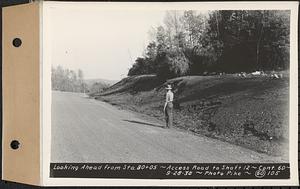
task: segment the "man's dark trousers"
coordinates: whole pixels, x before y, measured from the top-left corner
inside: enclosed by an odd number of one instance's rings
[[[166,127],[169,128],[173,126],[173,104],[172,102],[168,102],[165,110],[165,111]]]

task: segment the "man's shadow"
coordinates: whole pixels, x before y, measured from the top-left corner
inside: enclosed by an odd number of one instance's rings
[[[164,126],[163,125],[159,125],[150,123],[143,122],[134,120],[128,120],[124,119],[123,121],[124,121],[132,123],[141,124],[151,126],[164,128]]]

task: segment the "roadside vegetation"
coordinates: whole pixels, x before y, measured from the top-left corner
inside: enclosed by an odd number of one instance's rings
[[[135,62],[128,72],[129,76],[145,74],[155,74],[162,79],[166,79],[188,75],[203,75],[221,73],[229,73],[262,71],[281,70],[286,70],[289,66],[289,11],[265,10],[238,10],[234,11],[230,10],[223,10],[221,11],[200,12],[192,11],[168,11],[164,19],[164,24],[151,30],[152,41],[147,45],[144,55],[137,58]]]
[[[87,90],[87,86],[85,82],[84,83],[84,78],[83,71],[79,69],[76,73],[76,71],[65,68],[64,68],[60,65],[56,67],[52,67],[51,72],[51,80],[52,90],[56,90],[70,92],[84,92]]]

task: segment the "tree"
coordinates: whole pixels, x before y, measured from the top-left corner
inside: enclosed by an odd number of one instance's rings
[[[281,62],[278,61],[276,57],[290,57],[286,51],[289,47],[289,43],[288,39],[289,33],[289,13],[285,11],[267,10],[247,10],[242,11],[238,10],[234,11],[225,10],[223,11],[215,11],[210,14],[209,24],[210,28],[210,34],[211,38],[210,43],[218,42],[222,44],[219,49],[214,47],[222,55],[218,58],[218,62],[221,66],[221,69],[227,72],[249,71],[260,70],[279,69],[271,62],[277,62],[277,65],[285,65],[286,61],[281,58]],[[284,42],[281,44],[282,50],[278,48],[278,42]]]
[[[197,46],[201,45],[201,41],[204,36],[204,35],[206,28],[207,23],[205,16],[200,13],[198,15],[197,12],[192,10],[188,10],[190,11],[184,11],[183,16],[181,20],[182,20],[187,43],[187,48],[193,49],[196,45]]]
[[[51,68],[51,74],[52,90],[66,91],[73,92],[83,92],[87,89],[87,85],[85,83],[83,79],[83,74],[82,70],[78,70],[78,76],[75,71],[69,69],[65,69],[61,66],[59,64],[59,66]]]
[[[154,73],[163,79],[185,75],[203,74],[206,72],[225,72],[229,73],[242,72],[251,72],[257,70],[274,70],[287,69],[289,65],[289,23],[290,12],[281,10],[221,10],[209,11],[206,15],[200,12],[188,10],[190,11],[167,11],[162,25],[151,31],[153,41],[147,45],[144,56],[138,58],[129,71],[128,75],[137,74],[145,74]]]
[[[131,76],[136,75],[149,74],[151,72],[150,69],[148,62],[147,64],[147,60],[146,58],[138,57],[135,61],[135,62],[131,68],[129,70],[128,75]]]
[[[78,69],[78,78],[80,87],[80,91],[85,93],[85,88],[84,81],[83,76],[84,78],[83,73],[84,72],[80,69]]]

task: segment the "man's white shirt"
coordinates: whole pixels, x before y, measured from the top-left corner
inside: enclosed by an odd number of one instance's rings
[[[172,102],[174,97],[174,96],[173,92],[169,91],[168,91],[166,95],[166,102]]]

